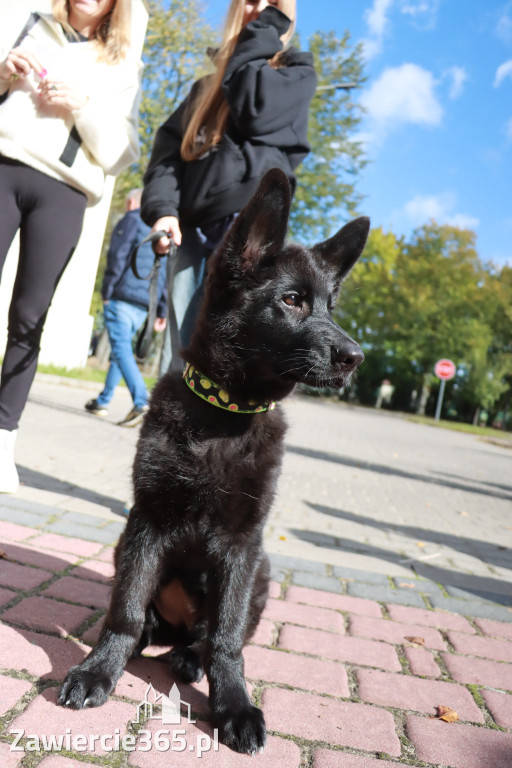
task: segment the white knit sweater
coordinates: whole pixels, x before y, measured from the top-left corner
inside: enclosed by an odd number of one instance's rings
[[[114,66],[97,60],[97,51],[90,42],[68,42],[61,27],[50,14],[42,14],[20,46],[34,52],[50,77],[63,80],[90,97],[84,107],[71,113],[60,108],[43,106],[37,89],[40,79],[33,71],[27,78],[7,81],[0,79],[0,155],[23,162],[33,168],[83,191],[91,204],[101,198],[106,174],[116,175],[139,157],[137,124],[142,63],[131,57]],[[0,60],[4,60],[27,20],[26,12],[22,15],[10,5],[9,12],[2,11],[0,23]]]

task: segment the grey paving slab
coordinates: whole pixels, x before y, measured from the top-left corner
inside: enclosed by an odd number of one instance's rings
[[[383,602],[392,603],[421,608],[425,608],[425,603],[421,595],[417,593],[405,590],[393,589],[389,587],[353,582],[349,582],[347,586],[347,591],[349,595],[362,598],[371,599]]]
[[[293,572],[292,577],[292,582],[294,585],[341,594],[342,590],[341,585],[339,580],[328,576],[324,576],[310,572],[298,570]]]
[[[109,529],[95,528],[70,522],[60,520],[45,526],[45,531],[61,535],[88,540],[105,544],[115,544],[120,534],[115,530]]]
[[[485,618],[495,620],[512,622],[512,611],[504,606],[476,601],[462,600],[455,598],[448,598],[430,597],[433,607],[456,613],[462,614],[469,617]]]
[[[389,580],[386,575],[379,573],[373,573],[369,571],[340,567],[342,566],[334,566],[332,570],[334,576],[346,580],[352,580],[387,586],[389,585]]]
[[[269,554],[271,564],[276,568],[288,570],[293,570],[297,569],[304,570],[321,575],[327,575],[326,564],[314,561],[305,561],[301,559],[277,554]]]
[[[403,590],[409,589],[414,592],[424,593],[430,595],[444,595],[444,593],[440,586],[431,581],[399,578],[395,577],[393,581],[396,587]]]
[[[13,508],[4,506],[0,506],[0,519],[33,528],[37,528],[46,522],[47,519],[33,513],[28,512],[19,508]]]

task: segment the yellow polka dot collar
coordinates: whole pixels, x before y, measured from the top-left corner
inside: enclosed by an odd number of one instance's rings
[[[211,404],[222,409],[235,413],[241,413],[246,414],[266,412],[275,408],[275,402],[267,400],[263,401],[249,400],[245,401],[237,398],[236,403],[226,391],[187,362],[183,374],[184,380],[190,389],[202,399]]]

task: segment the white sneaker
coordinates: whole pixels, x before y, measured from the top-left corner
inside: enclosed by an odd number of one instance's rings
[[[0,493],[14,493],[18,490],[19,484],[19,479],[17,470],[14,461],[14,445],[16,438],[17,430],[12,431],[0,429]]]

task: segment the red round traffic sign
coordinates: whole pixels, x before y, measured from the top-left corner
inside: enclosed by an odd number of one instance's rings
[[[449,380],[455,377],[456,371],[456,367],[452,360],[446,359],[441,359],[435,364],[434,371],[437,377],[442,380]]]

